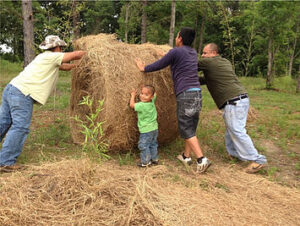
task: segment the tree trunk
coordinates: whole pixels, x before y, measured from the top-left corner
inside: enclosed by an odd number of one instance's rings
[[[22,0],[22,10],[23,24],[23,28],[24,42],[23,40],[24,46],[24,67],[25,67],[33,60],[35,56],[34,45],[33,23],[32,1],[31,0]]]
[[[299,93],[300,91],[300,65],[299,63],[298,74],[298,80],[297,84],[296,93]]]
[[[196,41],[198,34],[197,30],[198,31],[199,16],[198,12],[196,16],[195,27],[195,33],[196,31],[193,45],[194,50],[195,48],[196,50]]]
[[[125,43],[128,43],[128,25],[129,13],[130,5],[130,1],[126,1],[126,5],[125,20]]]
[[[147,0],[143,0],[143,8],[142,19],[141,34],[141,43],[146,43],[146,37],[147,21],[147,14],[146,12]]]
[[[272,71],[273,63],[273,53],[272,49],[273,41],[272,33],[269,37],[268,46],[268,67],[267,71],[266,86],[267,89],[271,89],[273,86],[273,72],[272,74],[273,70]]]
[[[299,31],[299,26],[297,26],[296,33],[296,37],[295,37],[293,45],[292,50],[290,57],[288,72],[288,76],[291,76],[292,74],[293,64],[295,52],[297,43],[297,35]]]
[[[79,0],[73,0],[72,9],[72,16],[73,28],[74,40],[78,39],[80,36],[80,28],[78,23],[80,19],[80,16],[78,11],[77,10],[77,1]]]
[[[253,50],[252,49],[254,37],[255,36],[254,31],[254,21],[253,19],[251,28],[250,37],[249,44],[247,54],[245,66],[245,71],[244,76],[248,76],[249,72],[249,65],[250,63]]]
[[[227,11],[224,6],[222,2],[221,4],[222,10],[225,21],[225,23],[227,31],[225,32],[227,32],[230,45],[231,55],[231,61],[233,69],[235,70],[235,58],[234,41],[234,37],[233,39],[232,34],[231,30],[232,30],[230,26],[228,17],[227,12]]]
[[[169,40],[169,44],[172,48],[173,47],[174,37],[175,21],[176,5],[176,1],[174,0],[172,0],[171,9],[171,18],[170,27]]]
[[[205,9],[203,14],[202,17],[200,31],[199,36],[199,40],[198,53],[201,53],[202,49],[203,41],[204,31],[205,25],[204,27],[205,23],[207,10]]]

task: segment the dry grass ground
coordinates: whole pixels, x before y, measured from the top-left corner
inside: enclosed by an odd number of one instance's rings
[[[250,175],[243,172],[239,166],[224,164],[214,164],[206,174],[199,175],[194,173],[192,167],[189,171],[183,167],[173,162],[166,162],[162,165],[141,169],[134,166],[120,166],[116,161],[112,160],[99,165],[85,159],[49,163],[38,166],[31,165],[24,171],[0,176],[0,225],[192,225],[299,225],[300,219],[300,192],[297,188],[284,187],[268,180],[258,175]]]
[[[279,87],[288,86],[279,92],[263,90],[264,78],[240,78],[250,94],[251,104],[247,129],[260,153],[267,155],[269,167],[254,176],[242,172],[247,164],[228,158],[224,144],[224,125],[221,114],[216,108],[205,87],[203,89],[203,105],[197,134],[205,153],[214,163],[207,173],[203,175],[194,174],[192,169],[186,169],[175,160],[175,156],[183,150],[182,140],[177,140],[166,146],[159,148],[162,165],[141,170],[134,165],[138,160],[138,150],[129,150],[123,154],[113,154],[111,160],[100,165],[85,159],[89,153],[82,153],[80,146],[73,145],[70,134],[68,109],[70,92],[70,74],[62,74],[58,82],[56,100],[52,96],[45,106],[35,106],[31,131],[18,162],[28,165],[26,170],[12,173],[0,174],[0,225],[188,225],[300,225],[300,182],[299,178],[300,166],[300,98],[293,91],[295,84],[290,78],[276,78]],[[0,89],[2,93],[5,84],[17,73],[16,65],[8,64],[6,68],[1,66]]]

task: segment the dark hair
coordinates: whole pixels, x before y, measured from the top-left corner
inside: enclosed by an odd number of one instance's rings
[[[195,30],[192,28],[188,27],[184,27],[183,29],[182,27],[179,33],[179,35],[182,39],[183,43],[183,45],[189,46],[192,46],[193,40],[194,42],[195,34]]]
[[[52,51],[52,52],[57,48],[55,47],[59,47],[57,46],[49,49],[46,50],[48,51]],[[61,48],[62,50],[62,46],[58,46]]]
[[[143,85],[143,88],[146,88],[150,90],[152,96],[153,94],[154,96],[155,90],[154,86],[150,85]]]

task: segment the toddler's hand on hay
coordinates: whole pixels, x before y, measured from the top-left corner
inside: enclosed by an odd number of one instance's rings
[[[135,97],[137,93],[137,90],[136,89],[132,89],[131,92],[131,96]]]
[[[135,59],[137,66],[141,72],[144,72],[145,67],[145,63],[139,58]]]
[[[137,91],[136,89],[132,89],[131,94],[131,96],[129,106],[134,109],[135,105],[135,99]]]

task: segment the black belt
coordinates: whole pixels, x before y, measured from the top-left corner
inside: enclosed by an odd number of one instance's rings
[[[236,102],[234,102],[242,99],[248,98],[248,94],[242,94],[229,100],[224,103],[220,108],[221,109],[222,109],[228,104],[232,105],[236,105]]]

